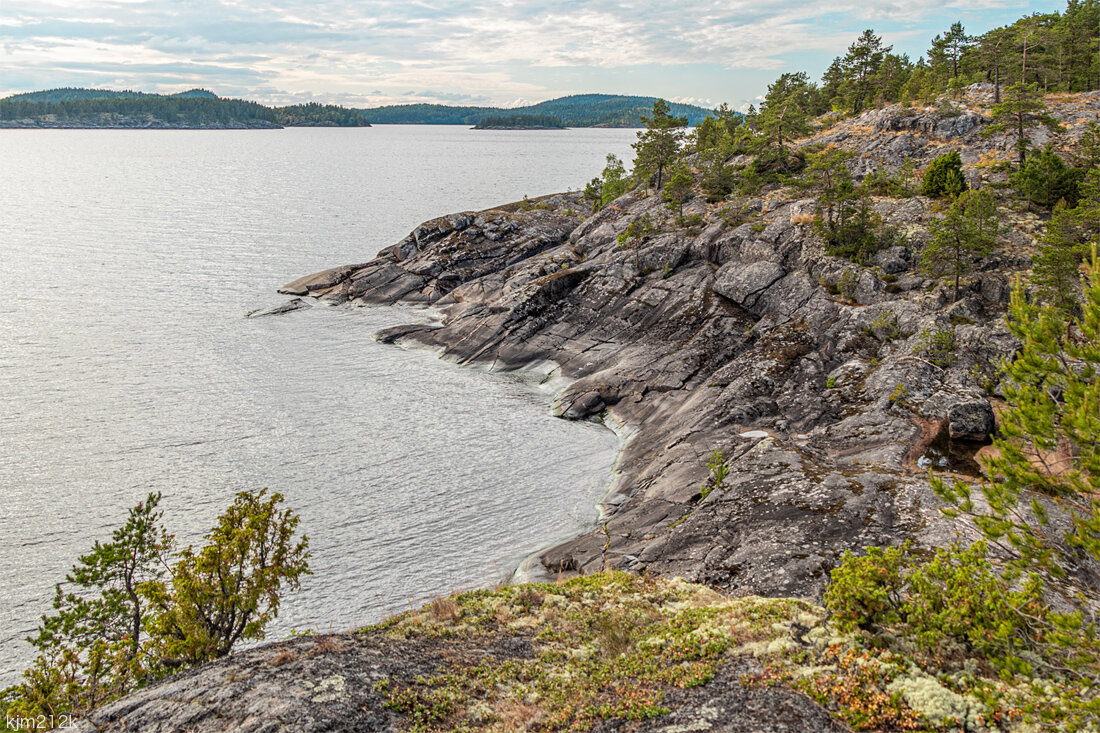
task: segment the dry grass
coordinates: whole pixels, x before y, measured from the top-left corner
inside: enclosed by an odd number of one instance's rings
[[[519,733],[540,728],[540,724],[546,717],[546,713],[540,706],[521,702],[512,701],[501,704],[497,711],[500,729],[505,733]]]
[[[427,608],[432,619],[440,623],[453,623],[458,621],[461,617],[461,612],[457,604],[454,599],[450,597],[436,599]]]
[[[318,639],[314,649],[314,653],[328,653],[340,651],[344,649],[344,644],[331,636],[325,636]]]
[[[284,649],[268,662],[269,666],[274,667],[278,667],[295,660],[297,656],[294,652]]]

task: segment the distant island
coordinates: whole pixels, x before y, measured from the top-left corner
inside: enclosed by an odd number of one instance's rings
[[[313,103],[280,107],[270,107],[244,100],[221,98],[208,90],[194,89],[171,95],[161,95],[142,92],[71,88],[65,88],[13,95],[0,100],[0,128],[171,129],[276,129],[295,126],[367,127],[370,123],[358,111],[338,106]]]
[[[557,130],[566,129],[560,118],[550,115],[518,115],[496,116],[485,117],[471,129],[482,130]]]
[[[479,125],[489,117],[514,116],[537,116],[548,115],[558,119],[565,127],[642,127],[641,117],[650,113],[657,98],[653,97],[594,94],[565,96],[528,106],[508,109],[495,107],[450,106],[438,104],[415,104],[387,106],[357,110],[373,124],[436,124]],[[669,105],[671,115],[687,117],[688,124],[694,126],[714,112],[695,105],[673,103]]]
[[[657,97],[594,94],[572,95],[517,108],[454,106],[435,104],[411,104],[362,109],[315,103],[273,107],[246,100],[222,98],[205,89],[194,89],[170,95],[125,90],[62,88],[17,94],[0,99],[0,128],[172,129],[278,129],[284,127],[367,127],[373,124],[413,124],[466,125],[481,129],[561,129],[569,127],[599,127],[622,128],[643,127],[642,116],[649,114]],[[686,118],[690,127],[702,122],[713,111],[694,105],[671,103],[670,114]]]

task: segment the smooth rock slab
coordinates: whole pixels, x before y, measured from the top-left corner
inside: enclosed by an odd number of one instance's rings
[[[784,276],[786,272],[782,266],[773,262],[762,261],[745,265],[739,262],[730,263],[722,267],[716,274],[713,288],[715,292],[748,309],[753,307],[764,291]]]

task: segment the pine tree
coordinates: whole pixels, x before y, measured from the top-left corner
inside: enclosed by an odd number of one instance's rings
[[[812,156],[799,185],[818,191],[817,206],[814,228],[824,241],[826,253],[845,257],[854,262],[863,263],[873,254],[880,244],[878,232],[882,220],[871,209],[870,195],[866,188],[855,184],[847,163],[853,156],[851,152],[833,149]]]
[[[962,22],[955,22],[945,34],[936,36],[932,42],[932,48],[927,52],[934,71],[943,68],[950,72],[950,80],[958,80],[961,62],[964,55],[974,43],[974,39],[966,34]]]
[[[952,151],[934,159],[924,173],[920,192],[922,196],[937,197],[954,197],[966,190],[966,183],[962,173],[962,166],[961,157],[958,151]]]
[[[678,157],[681,145],[686,135],[687,117],[671,117],[668,103],[662,98],[655,102],[650,116],[641,118],[646,128],[638,133],[638,140],[631,146],[636,150],[635,175],[644,179],[654,178],[654,185],[659,192],[662,188],[665,168]]]
[[[892,50],[892,46],[883,46],[881,37],[875,35],[871,29],[866,29],[856,41],[849,46],[847,53],[839,63],[844,77],[838,92],[843,99],[846,107],[857,115],[874,101],[874,76],[883,62],[885,56]]]
[[[1031,141],[1027,134],[1028,130],[1041,124],[1055,132],[1059,127],[1058,121],[1046,113],[1046,106],[1036,84],[1017,83],[1008,88],[1005,93],[1005,100],[992,108],[991,117],[994,123],[982,130],[982,135],[987,136],[999,132],[1006,132],[1016,137],[1015,145],[1018,155],[1018,165],[1022,166]]]
[[[626,172],[623,162],[613,154],[607,154],[606,159],[606,164],[600,176],[593,179],[587,184],[584,193],[584,198],[591,203],[593,211],[598,211],[623,194],[630,190],[631,181]]]
[[[96,542],[89,553],[81,556],[63,582],[56,586],[53,615],[43,616],[37,635],[30,640],[39,652],[35,664],[24,677],[38,693],[38,699],[25,701],[55,712],[86,710],[120,695],[155,673],[157,664],[150,656],[145,632],[148,606],[143,590],[165,577],[173,539],[161,525],[160,494],[151,492],[145,501],[130,509],[126,524],[113,532],[109,543]]]
[[[683,217],[683,208],[684,204],[690,196],[695,183],[695,180],[688,165],[682,161],[678,161],[669,168],[669,176],[662,192],[663,198],[670,206],[677,205],[679,217]]]
[[[39,651],[31,667],[24,671],[22,683],[0,692],[0,711],[15,718],[81,713],[118,697],[177,668],[226,654],[239,639],[262,639],[265,625],[276,616],[283,591],[297,587],[300,576],[308,572],[308,538],[294,536],[299,519],[295,512],[278,508],[283,497],[263,491],[241,493],[207,536],[208,544],[196,552],[190,547],[169,559],[175,541],[162,527],[158,493],[131,509],[126,524],[113,533],[110,543],[96,543],[58,586],[52,616],[44,616],[36,637],[29,639]]]
[[[796,73],[785,73],[770,85],[757,120],[757,126],[766,143],[773,144],[778,148],[780,160],[786,162],[786,152],[784,142],[807,134],[810,130],[808,110],[813,89],[804,71]]]
[[[1078,294],[1082,280],[1080,266],[1090,248],[1100,245],[1100,168],[1092,168],[1080,186],[1081,196],[1076,207],[1071,208],[1062,203],[1055,207],[1054,215],[1039,239],[1039,250],[1033,261],[1034,279],[1044,298],[1068,317],[1078,312]]]
[[[1065,162],[1053,150],[1049,144],[1041,151],[1033,150],[1029,152],[1024,164],[1010,176],[1010,182],[1019,194],[1026,199],[1029,211],[1033,203],[1050,211],[1059,201],[1063,201],[1070,207],[1076,206],[1079,196],[1079,184],[1083,174],[1083,170],[1066,166]]]
[[[954,300],[958,301],[961,277],[972,271],[975,258],[990,253],[994,249],[999,228],[996,216],[996,206],[993,197],[985,190],[963,192],[955,199],[943,220],[933,220],[928,227],[933,239],[925,248],[921,257],[922,268],[934,276],[950,275],[954,280]]]
[[[986,502],[978,506],[971,497],[974,488],[959,481],[950,486],[939,480],[932,482],[938,494],[950,504],[949,516],[970,515],[988,539],[1004,553],[1018,572],[1039,574],[1056,583],[1072,575],[1088,581],[1077,590],[1088,590],[1095,595],[1100,571],[1100,421],[1100,266],[1094,250],[1078,319],[1067,320],[1063,312],[1029,302],[1018,282],[1012,295],[1008,328],[1023,346],[1014,360],[1004,364],[1004,394],[1009,407],[999,415],[999,437],[993,442],[1000,455],[987,460],[988,477],[978,487]],[[1068,520],[1064,525],[1052,524],[1044,498],[1054,498]]]
[[[1054,307],[1068,315],[1074,314],[1078,307],[1077,294],[1081,279],[1080,265],[1087,253],[1086,246],[1081,232],[1083,224],[1075,210],[1058,205],[1045,231],[1040,237],[1038,252],[1033,261],[1034,280],[1043,296]]]

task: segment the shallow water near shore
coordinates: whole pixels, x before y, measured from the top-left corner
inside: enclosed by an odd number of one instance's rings
[[[162,491],[166,523],[183,543],[197,543],[237,490],[267,486],[284,494],[311,539],[313,575],[284,604],[268,638],[283,638],[291,629],[344,630],[454,589],[496,583],[530,552],[587,526],[610,479],[619,440],[602,426],[554,419],[549,407],[554,392],[533,373],[497,373],[445,363],[426,351],[377,344],[370,335],[382,327],[427,319],[428,312],[401,308],[314,307],[276,316],[246,320],[244,313],[282,302],[274,289],[296,277],[335,265],[362,262],[430,217],[580,187],[601,169],[607,152],[628,158],[634,131],[499,132],[450,127],[379,126],[374,128],[259,131],[0,131],[0,282],[7,296],[0,305],[0,492],[0,684],[11,683],[32,655],[25,638],[49,606],[54,586],[78,556],[124,521],[126,510],[151,491]]]

